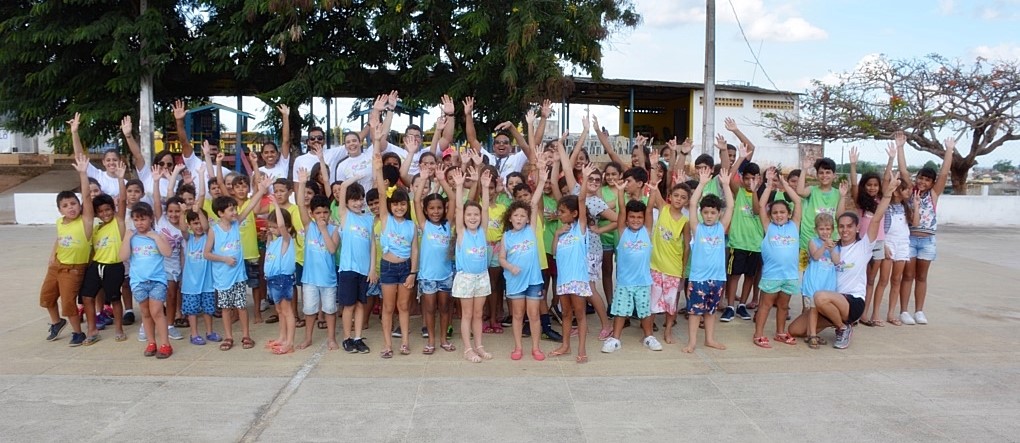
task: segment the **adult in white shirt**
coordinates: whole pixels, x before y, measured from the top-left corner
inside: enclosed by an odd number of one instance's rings
[[[330,171],[332,171],[335,166],[342,158],[346,157],[346,150],[340,147],[336,147],[325,149],[325,132],[320,126],[310,127],[307,133],[306,146],[306,153],[295,158],[292,168],[292,177],[296,180],[298,176],[298,170],[303,169],[310,171],[319,161],[317,153],[322,151],[323,157]],[[317,180],[313,176],[311,180]]]
[[[290,111],[287,105],[282,104],[277,106],[282,118],[282,142],[279,147],[273,141],[268,141],[262,144],[261,154],[263,165],[258,167],[259,171],[275,179],[283,178],[289,179],[290,155]],[[258,163],[252,163],[253,166]]]
[[[881,223],[871,223],[866,233],[859,233],[859,216],[854,212],[844,212],[844,205],[847,188],[845,183],[840,188],[840,200],[837,212],[842,214],[837,220],[837,228],[840,238],[837,246],[841,261],[837,266],[837,291],[817,291],[814,296],[815,312],[818,317],[818,332],[831,327],[836,327],[836,339],[833,347],[844,349],[849,346],[852,330],[852,324],[859,320],[864,311],[867,280],[867,268],[872,256],[872,251]],[[891,175],[889,182],[883,187],[883,196],[875,211],[873,220],[882,220],[891,200],[892,192],[898,188],[900,177]],[[788,327],[788,332],[792,335],[802,337],[808,336],[809,313],[804,313],[797,317]]]
[[[102,161],[104,170],[97,168],[89,162],[87,165],[86,175],[90,178],[96,180],[102,192],[109,195],[115,199],[119,195],[121,179],[117,178],[116,168],[121,162],[121,158],[117,149],[110,149],[103,153]],[[74,117],[66,123],[70,125],[75,156],[85,155],[84,149],[79,135],[80,117],[80,113],[75,113]]]
[[[535,161],[534,149],[519,132],[514,124],[508,121],[495,126],[497,133],[493,140],[492,153],[480,149],[481,144],[478,140],[473,121],[473,108],[474,100],[471,96],[464,100],[465,124],[465,134],[472,149],[479,151],[487,159],[487,163],[497,168],[501,181],[505,181],[506,176],[514,172],[521,172],[525,164]],[[511,145],[511,136],[516,140],[520,150],[515,152]]]
[[[177,133],[182,147],[182,157],[186,168],[194,175],[194,180],[201,180],[203,184],[208,184],[210,179],[214,179],[216,175],[215,164],[212,168],[208,168],[201,177],[195,175],[204,162],[204,160],[195,155],[194,147],[189,136],[186,131],[184,120],[187,114],[183,101],[177,100],[173,107]],[[219,143],[211,143],[209,155],[211,160],[214,160],[219,153]],[[232,172],[227,168],[219,166],[224,176]]]

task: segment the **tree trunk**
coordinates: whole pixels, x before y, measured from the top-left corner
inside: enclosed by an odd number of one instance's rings
[[[952,181],[953,193],[955,195],[967,195],[967,181],[971,167],[965,164],[961,164],[960,162],[954,161],[950,169],[950,176]]]

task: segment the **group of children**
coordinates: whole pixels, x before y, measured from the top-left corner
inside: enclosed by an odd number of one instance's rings
[[[776,309],[774,341],[792,345],[798,342],[786,328],[791,298],[800,294],[811,325],[803,336],[813,349],[822,344],[812,298],[816,293],[839,291],[837,276],[843,270],[836,226],[852,203],[853,228],[866,233],[870,223],[882,224],[869,266],[866,324],[880,326],[878,311],[885,286],[891,282],[887,320],[891,323],[927,323],[922,311],[928,265],[934,257],[935,206],[947,172],[921,171],[912,187],[903,156],[904,135],[896,134],[883,180],[873,173],[837,186],[834,161],[824,158],[815,163],[818,185],[807,186],[798,169],[787,174],[753,164],[754,146],[730,118],[725,125],[740,141],[740,150],[717,137],[721,165],[705,153],[694,160],[695,181],[685,179],[692,143],[671,140],[658,150],[649,149],[641,136],[627,163],[611,149],[606,134],[595,131],[613,160],[600,171],[581,148],[590,130],[586,117],[581,138],[569,154],[562,139],[541,143],[549,102],[528,119],[526,137],[508,122],[497,127],[492,155],[482,152],[473,130],[471,98],[463,102],[469,149],[440,149],[452,141],[454,103],[446,96],[432,147],[421,151],[421,131],[407,131],[401,155],[394,155],[387,140],[395,97],[380,96],[364,132],[344,134],[347,159],[331,166],[321,128],[309,129],[307,163],[295,163],[294,181],[273,175],[257,159],[251,155],[251,176],[226,172],[216,148],[205,143],[201,160],[188,148],[183,166],[160,154],[151,169],[135,155],[139,179],[124,180],[127,168],[115,151],[103,155],[104,172],[90,165],[78,141],[78,117],[69,122],[76,150],[83,199],[68,191],[58,195],[58,235],[39,299],[51,316],[50,341],[71,321],[73,346],[95,344],[103,327],[113,324],[120,342],[134,303],[144,319],[138,338],[146,342],[145,355],[166,358],[173,354],[169,340],[183,338],[175,328],[187,325],[194,346],[216,341],[224,352],[234,347],[234,317],[240,322],[242,348],[255,347],[249,327],[247,292],[252,287],[258,324],[262,296],[276,306],[279,335],[265,345],[274,354],[286,354],[311,346],[315,327],[326,329],[326,347],[353,353],[370,353],[363,336],[376,300],[381,300],[382,359],[394,356],[393,336],[400,337],[399,354],[410,355],[410,306],[416,294],[423,314],[424,354],[457,350],[451,340],[454,311],[459,312],[464,359],[475,363],[494,358],[483,345],[484,334],[500,332],[508,319],[514,333],[513,361],[524,357],[524,337],[530,336],[532,359],[545,360],[539,338],[563,342],[550,355],[570,355],[572,337],[577,336],[577,363],[586,362],[587,317],[592,309],[599,319],[603,353],[621,349],[621,334],[632,318],[639,319],[645,348],[660,351],[655,314],[665,314],[663,341],[671,345],[677,314],[688,316],[687,354],[695,349],[699,327],[705,329],[705,346],[726,349],[715,337],[717,309],[724,323],[757,309],[752,343],[766,349],[772,345],[764,330],[773,305]],[[892,177],[892,162],[898,154],[901,179],[889,205],[875,209]],[[917,312],[911,316],[906,309],[913,281],[917,282]],[[133,153],[137,148],[128,119],[121,128]],[[174,106],[179,134],[184,134],[182,103]],[[553,315],[569,330],[561,336],[550,327]],[[222,316],[223,336],[213,331],[212,316]],[[77,304],[84,304],[85,331]],[[502,320],[504,295],[510,313]],[[509,153],[512,138],[521,151]],[[897,302],[903,311],[894,319]],[[295,335],[304,326],[303,341]]]

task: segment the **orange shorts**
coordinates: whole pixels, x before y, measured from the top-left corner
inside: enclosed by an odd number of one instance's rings
[[[59,300],[59,315],[66,318],[77,314],[78,310],[77,303],[78,296],[87,266],[87,264],[71,265],[62,264],[56,261],[50,264],[40,290],[40,306],[47,309],[56,307]]]

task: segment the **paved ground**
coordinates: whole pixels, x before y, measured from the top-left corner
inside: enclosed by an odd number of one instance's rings
[[[598,353],[599,343],[589,338],[591,362],[580,366],[570,358],[510,361],[510,335],[484,337],[497,360],[476,365],[463,361],[459,352],[420,356],[421,338],[412,338],[415,354],[386,361],[373,354],[355,355],[326,351],[320,346],[283,357],[267,354],[260,345],[273,334],[270,326],[255,328],[256,349],[225,352],[177,341],[173,358],[161,361],[141,357],[142,345],[133,339],[117,344],[108,331],[103,341],[91,347],[67,348],[68,330],[59,342],[44,342],[46,315],[37,305],[37,294],[52,236],[52,227],[6,227],[0,227],[0,244],[4,244],[0,320],[0,434],[5,441],[129,441],[163,439],[182,441],[477,441],[491,438],[503,441],[604,441],[747,440],[1016,441],[1020,435],[1020,341],[1016,332],[1020,315],[1012,289],[1020,287],[1020,262],[1014,253],[1020,234],[1010,230],[945,228],[939,234],[939,256],[930,278],[929,326],[858,328],[850,350],[808,349],[804,344],[761,351],[751,344],[752,324],[738,320],[720,327],[727,351],[699,349],[694,355],[682,354],[677,343],[656,354],[642,349],[637,328],[626,330],[623,351],[610,355]],[[381,342],[379,324],[374,321],[367,337],[375,350]],[[685,339],[685,323],[680,324],[677,341]]]

